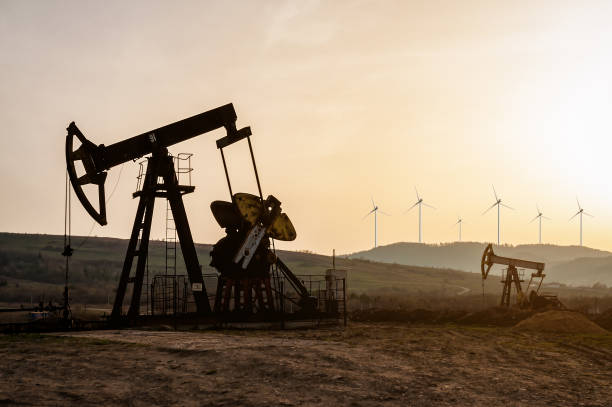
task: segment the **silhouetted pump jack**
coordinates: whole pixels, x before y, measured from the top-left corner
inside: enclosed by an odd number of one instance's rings
[[[194,186],[179,185],[172,158],[166,147],[223,127],[228,134],[215,142],[220,151],[232,202],[216,201],[211,204],[212,212],[221,227],[225,228],[227,235],[214,246],[211,263],[220,273],[214,307],[217,313],[250,314],[275,310],[275,300],[283,309],[284,287],[271,287],[280,279],[271,280],[272,267],[283,274],[298,296],[297,305],[305,312],[315,312],[317,299],[310,296],[304,285],[270,249],[270,239],[294,240],[297,234],[287,215],[281,212],[280,201],[271,195],[264,199],[262,193],[250,139],[251,131],[249,127],[237,130],[235,123],[237,118],[233,105],[229,104],[107,146],[94,144],[87,139],[73,122],[69,125],[66,140],[66,158],[68,174],[76,195],[87,212],[101,225],[107,224],[104,187],[108,169],[120,164],[150,154],[142,189],[132,194],[139,202],[112,311],[111,318],[117,319],[122,316],[123,304],[128,284],[133,284],[128,319],[139,316],[142,291],[155,198],[166,198],[170,205],[198,314],[206,314],[212,312],[183,202],[182,195],[193,192]],[[258,189],[259,196],[243,193],[233,194],[223,149],[243,139],[247,139]],[[82,190],[85,185],[98,186],[98,210],[94,207]],[[80,160],[85,173],[78,176],[75,164]],[[73,145],[75,135],[81,144],[76,150]],[[135,257],[137,261],[135,273],[131,274]]]
[[[220,128],[226,128],[227,135],[216,142],[226,146],[252,135],[249,126],[237,131],[236,124],[237,117],[232,103],[223,106],[107,146],[101,145],[97,146],[86,138],[73,121],[67,129],[66,146],[66,156],[67,168],[71,183],[78,199],[89,214],[101,225],[107,224],[104,187],[108,169],[128,161],[151,154],[142,190],[135,193],[140,199],[111,315],[115,319],[121,316],[123,303],[128,283],[133,283],[133,288],[128,317],[133,318],[139,315],[142,289],[155,197],[166,197],[170,204],[196,306],[197,313],[204,314],[211,311],[206,290],[182,198],[182,194],[193,191],[179,186],[172,159],[168,152],[167,147]],[[84,185],[96,185],[98,190],[98,209],[96,210],[83,191]],[[75,165],[75,161],[81,161],[85,173],[78,177]],[[131,276],[133,259],[138,258],[135,274]],[[75,151],[73,146],[75,135],[81,144]]]
[[[545,263],[500,256],[496,255],[493,250],[492,244],[488,244],[483,253],[481,260],[481,270],[483,282],[487,277],[491,269],[494,264],[505,265],[509,267],[503,272],[501,281],[503,285],[502,295],[500,305],[509,307],[512,288],[514,286],[516,293],[517,305],[522,308],[565,308],[556,295],[539,293],[545,276],[543,272]],[[531,276],[526,289],[524,291],[521,283],[525,281],[518,268],[536,270]],[[536,288],[530,291],[533,282],[538,281]]]

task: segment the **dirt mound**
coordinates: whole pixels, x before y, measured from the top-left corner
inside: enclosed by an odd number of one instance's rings
[[[577,312],[565,311],[549,311],[537,314],[516,324],[514,329],[526,331],[569,333],[601,334],[610,333],[592,321],[585,316]]]
[[[612,331],[612,308],[610,309],[609,309],[603,313],[595,317],[594,320],[597,324],[606,329]]]

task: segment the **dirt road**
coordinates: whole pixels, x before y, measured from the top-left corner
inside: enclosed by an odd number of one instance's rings
[[[86,332],[66,337],[44,336],[0,336],[0,405],[116,405],[137,406],[160,405],[193,406],[348,405],[352,406],[407,405],[582,405],[603,406],[612,404],[612,336],[571,336],[527,334],[500,328],[438,327],[416,327],[407,325],[353,324],[346,329],[286,331],[160,332],[126,330]]]

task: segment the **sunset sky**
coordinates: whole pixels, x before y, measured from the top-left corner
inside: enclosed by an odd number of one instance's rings
[[[239,127],[250,126],[264,194],[274,194],[297,229],[298,240],[279,244],[283,249],[346,253],[373,247],[373,219],[363,217],[371,208],[371,196],[390,217],[379,215],[379,244],[418,240],[418,211],[403,212],[415,202],[415,185],[425,200],[438,209],[423,209],[423,236],[426,243],[450,242],[457,239],[456,217],[464,217],[463,240],[496,241],[496,211],[481,215],[494,201],[491,185],[513,210],[502,210],[502,243],[537,243],[536,204],[552,219],[543,223],[544,242],[566,245],[579,243],[579,222],[567,220],[577,211],[576,198],[594,218],[584,218],[584,245],[612,251],[612,189],[608,186],[612,171],[612,2],[518,1],[209,1],[189,2],[9,1],[0,1],[0,171],[0,231],[63,234],[65,128],[73,120],[92,142],[107,145],[230,102],[237,110]],[[170,148],[172,152],[193,152],[195,193],[184,197],[195,241],[214,244],[223,234],[208,209],[212,200],[229,198],[219,154],[213,141],[225,134],[220,130]],[[110,171],[106,186],[108,195],[118,185],[107,207],[109,225],[93,227],[92,235],[129,238],[137,203],[132,197],[139,165],[129,162]],[[228,148],[227,156],[235,191],[257,191],[245,143]],[[88,235],[93,222],[75,199],[73,203],[73,234]],[[152,238],[164,236],[165,202],[158,200]]]

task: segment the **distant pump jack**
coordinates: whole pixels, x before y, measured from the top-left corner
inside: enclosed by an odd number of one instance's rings
[[[531,220],[530,223],[531,223],[537,219],[539,220],[539,244],[542,244],[542,219],[546,219],[549,220],[551,219],[543,215],[538,206],[536,204],[536,210],[537,208],[538,215]]]
[[[578,211],[569,219],[570,221],[575,217],[580,214],[580,246],[584,245],[583,244],[583,214],[589,216],[589,217],[593,217],[594,216],[590,214],[585,212],[583,208],[581,207],[577,197],[576,198],[576,199],[578,207]]]
[[[430,205],[426,204],[420,196],[419,196],[417,188],[415,186],[415,189],[417,200],[411,207],[404,212],[404,214],[408,212],[412,209],[418,205],[419,215],[419,220],[418,241],[420,243],[422,243],[422,210],[421,206],[423,205],[432,209],[436,209],[436,208]]]
[[[500,242],[500,206],[506,207],[507,208],[512,210],[514,209],[502,203],[502,201],[497,195],[494,186],[492,186],[495,198],[495,203],[483,212],[483,216],[485,214],[491,209],[496,206],[497,206],[497,243],[499,246]]]
[[[371,200],[372,200],[373,209],[365,215],[362,219],[362,220],[369,216],[369,215],[374,214],[374,248],[378,247],[377,246],[377,213],[379,210],[379,208],[375,203],[372,196]],[[380,210],[381,214],[388,216],[390,216],[389,214]]]

